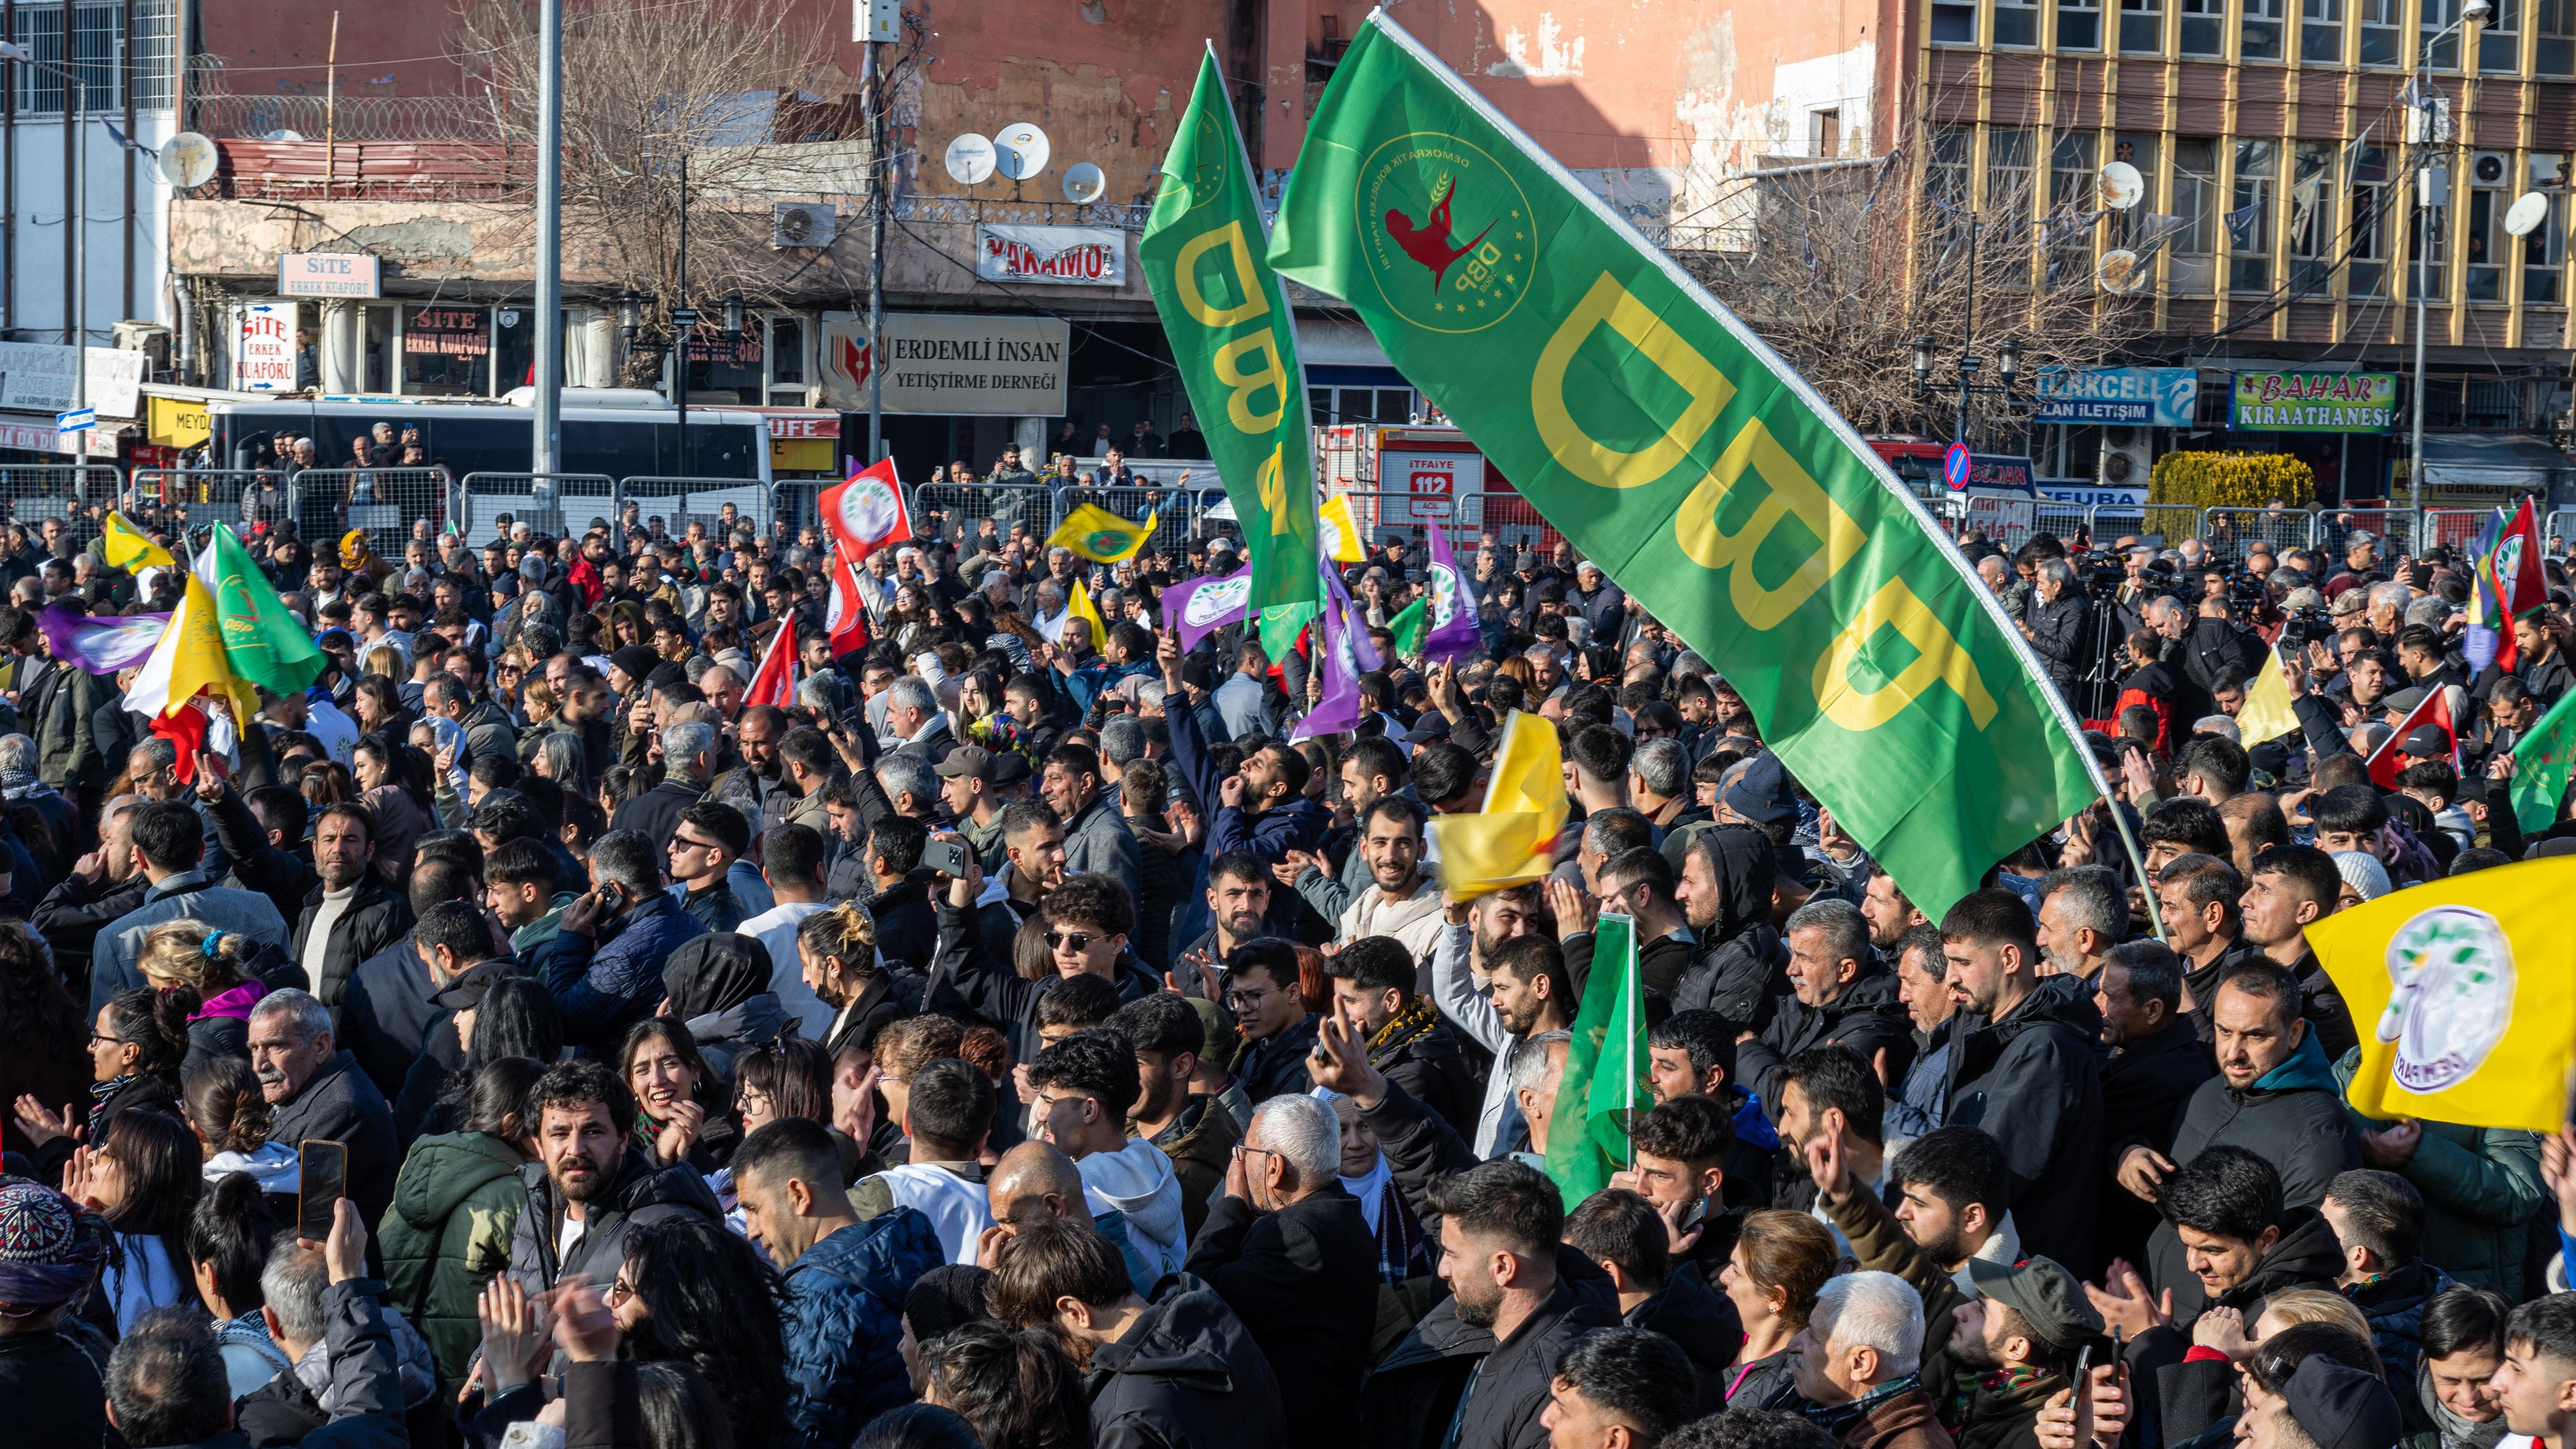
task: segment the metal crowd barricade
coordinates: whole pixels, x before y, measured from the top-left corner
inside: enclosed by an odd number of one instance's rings
[[[121,509],[137,524],[148,527],[196,527],[220,521],[247,535],[293,520],[292,493],[287,473],[276,469],[137,469],[123,491]]]
[[[604,473],[476,472],[465,475],[458,485],[459,503],[456,515],[467,545],[477,546],[509,535],[517,524],[525,524],[536,533],[558,538],[585,531],[593,518],[614,519],[617,512],[617,483]]]
[[[2459,549],[2473,542],[2493,516],[2493,509],[2427,508],[2424,513],[2418,549],[2438,546]]]
[[[2033,534],[2046,533],[2072,548],[2079,535],[2098,544],[2091,531],[2091,509],[2084,505],[2064,503],[2041,499],[2034,506]]]
[[[2542,519],[2545,543],[2559,545],[2562,551],[2571,543],[2576,543],[2576,509],[2555,509],[2546,511]]]
[[[2191,505],[2147,504],[2139,509],[2140,533],[2160,538],[2164,547],[2173,547],[2185,539],[2202,537],[2203,528],[2202,509]]]
[[[2381,543],[2383,556],[2412,552],[2416,546],[2418,522],[2414,509],[2402,507],[2361,505],[2342,508],[2320,514],[2317,545],[2326,552],[2330,565],[2342,562],[2350,537],[2357,532],[2369,533]]]
[[[378,553],[400,554],[406,541],[423,528],[433,540],[453,515],[453,481],[445,466],[403,467],[304,469],[290,478],[291,503],[301,536],[320,544],[356,530],[365,532]]]
[[[1400,490],[1355,490],[1348,493],[1355,521],[1361,530],[1364,547],[1371,551],[1390,534],[1402,537],[1408,544],[1426,541],[1431,527],[1447,527],[1452,549],[1463,555],[1477,547],[1479,527],[1473,518],[1460,516],[1462,511],[1472,515],[1479,495],[1468,496],[1469,509],[1461,510],[1456,499],[1446,495],[1418,494]]]
[[[800,529],[808,527],[822,528],[819,495],[823,490],[837,486],[840,480],[819,478],[791,478],[773,483],[773,514],[775,525],[782,533],[791,537]]]
[[[771,487],[756,479],[673,476],[635,476],[620,481],[617,498],[620,509],[630,503],[638,506],[639,523],[662,517],[670,534],[680,536],[689,522],[701,522],[712,533],[729,529],[735,522],[749,523],[761,537],[769,535],[775,517]]]
[[[1060,513],[1056,493],[1042,480],[1026,484],[1009,484],[928,482],[914,486],[910,503],[915,536],[927,539],[946,538],[961,542],[973,539],[982,520],[992,519],[1006,539],[1015,525],[1024,528],[1028,537],[1042,541],[1052,532]]]
[[[74,526],[75,533],[85,537],[97,533],[105,510],[119,502],[121,474],[114,466],[105,464],[13,464],[0,467],[0,506],[7,520],[36,525],[47,519],[59,519]]]
[[[2271,545],[2276,554],[2286,549],[2312,547],[2317,535],[2317,514],[2312,510],[2283,507],[2211,507],[2203,510],[2200,536],[2216,556],[2230,563],[2242,562],[2249,545],[2258,541]]]

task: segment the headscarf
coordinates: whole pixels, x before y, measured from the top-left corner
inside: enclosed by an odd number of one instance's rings
[[[766,948],[757,938],[726,932],[704,934],[682,943],[667,957],[662,976],[672,1018],[685,1022],[732,1008],[769,989],[773,967]]]
[[[342,569],[349,572],[366,571],[372,573],[381,567],[365,530],[352,528],[339,541],[338,551]]]
[[[1360,1203],[1364,1221],[1376,1243],[1380,1281],[1391,1285],[1428,1272],[1431,1267],[1427,1233],[1394,1180],[1390,1165],[1381,1149],[1370,1171],[1358,1177],[1337,1174],[1340,1186]],[[1310,1094],[1330,1107],[1340,1094],[1324,1088],[1313,1088]]]
[[[0,1315],[21,1319],[67,1303],[88,1289],[106,1253],[106,1231],[102,1221],[82,1213],[66,1196],[24,1178],[0,1180]]]

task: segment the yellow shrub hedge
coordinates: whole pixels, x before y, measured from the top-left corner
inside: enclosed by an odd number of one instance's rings
[[[2314,472],[2306,462],[2287,454],[2174,451],[2156,460],[2149,478],[2148,503],[2198,506],[2262,508],[2277,500],[2298,508],[2314,504]]]

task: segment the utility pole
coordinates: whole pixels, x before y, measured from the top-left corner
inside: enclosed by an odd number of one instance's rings
[[[534,362],[532,468],[538,475],[561,471],[562,287],[561,251],[562,42],[563,36],[562,0],[540,0],[540,22],[535,301],[537,331]]]
[[[864,53],[862,103],[868,126],[870,192],[869,331],[869,366],[868,395],[869,431],[868,461],[871,465],[883,458],[882,379],[888,351],[884,334],[883,275],[889,180],[880,90],[879,42],[875,39],[875,11],[880,0],[860,0],[868,17]]]

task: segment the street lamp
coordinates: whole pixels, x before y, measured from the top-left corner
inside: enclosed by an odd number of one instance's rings
[[[2418,176],[2417,229],[2413,244],[2415,266],[2412,398],[2410,408],[2410,508],[2419,545],[2422,538],[2423,480],[2423,431],[2425,388],[2428,266],[2427,256],[2432,228],[2429,169],[2419,160],[2415,168]],[[2458,19],[2424,43],[2419,53],[2419,64],[2448,36],[2474,21],[2483,23],[2495,10],[2491,0],[2464,0]],[[2423,145],[2430,149],[2434,142],[2434,96],[2430,88],[2417,83],[2414,96]],[[2461,74],[2471,74],[2472,56],[2463,34]]]
[[[620,328],[630,352],[641,329],[644,309],[651,299],[630,287],[622,288],[613,299],[618,312]]]
[[[39,59],[23,45],[0,40],[0,61],[34,66],[62,78],[65,90],[66,227],[70,282],[65,325],[66,341],[74,348],[72,410],[86,408],[85,186],[84,169],[85,151],[82,119],[86,114],[86,84],[65,67]],[[86,456],[86,434],[82,450],[74,454],[77,467]]]
[[[738,292],[729,291],[721,300],[722,329],[727,335],[739,336],[745,332],[747,324],[746,303]]]

